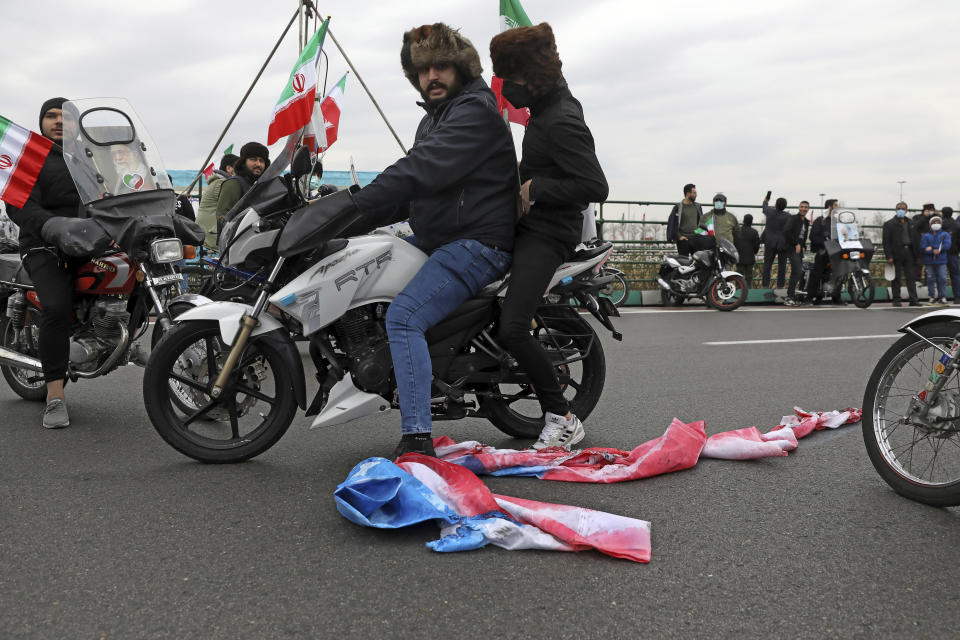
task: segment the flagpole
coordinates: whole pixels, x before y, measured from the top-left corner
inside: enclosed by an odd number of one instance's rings
[[[383,120],[405,155],[407,150],[400,139],[398,135],[388,120],[385,114],[370,90],[336,38],[328,26],[327,34],[332,40],[340,53],[344,58],[350,68],[354,73],[363,88],[366,92]],[[302,0],[304,4],[309,4],[316,13],[318,10],[312,0]]]
[[[234,112],[215,143],[209,154],[200,166],[205,168],[211,160],[216,151],[245,102],[286,35],[300,14],[301,6],[298,5],[297,9],[279,38]],[[187,195],[202,175],[202,169],[181,193]]]

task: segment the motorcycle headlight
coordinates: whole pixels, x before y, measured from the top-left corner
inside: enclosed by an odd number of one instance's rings
[[[183,258],[183,249],[181,241],[176,238],[165,238],[156,240],[151,243],[150,252],[152,261],[156,263],[167,263],[176,261]]]
[[[849,254],[850,259],[859,259],[860,257],[860,252],[856,251],[850,251]]]

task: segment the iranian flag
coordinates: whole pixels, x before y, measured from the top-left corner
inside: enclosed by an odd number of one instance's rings
[[[701,223],[701,227],[698,227],[694,232],[699,235],[715,236],[714,216],[711,214],[706,224]]]
[[[500,0],[500,13],[499,18],[500,32],[522,26],[533,26],[518,0]],[[496,96],[498,103],[498,109],[501,114],[505,113],[508,121],[526,126],[531,116],[527,108],[515,109],[502,95],[502,80],[494,75],[491,80],[491,88]]]
[[[214,163],[210,163],[206,168],[201,171],[205,179],[209,180],[212,176],[214,172]]]
[[[32,190],[45,159],[53,144],[51,140],[17,125],[0,115],[0,199],[17,208],[23,208]]]
[[[348,71],[328,92],[322,100],[318,99],[310,122],[304,133],[304,145],[316,152],[327,149],[337,140],[339,121],[343,103],[343,98]]]
[[[268,129],[267,144],[271,145],[282,137],[296,132],[310,121],[316,94],[318,64],[330,18],[328,17],[310,40],[298,59],[275,107],[273,117]]]

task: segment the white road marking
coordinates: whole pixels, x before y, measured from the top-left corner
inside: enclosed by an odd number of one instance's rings
[[[772,339],[747,340],[735,341],[721,341],[703,342],[704,345],[718,346],[735,345],[760,344],[794,343],[809,342],[834,341],[854,340],[877,339],[888,339],[901,337],[902,334],[880,334],[878,335],[842,336],[814,337],[808,338]]]

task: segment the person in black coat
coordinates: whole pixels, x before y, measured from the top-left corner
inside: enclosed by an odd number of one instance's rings
[[[765,198],[762,204],[762,210],[766,220],[763,239],[765,253],[762,274],[762,288],[769,288],[770,284],[772,267],[774,259],[778,259],[777,287],[782,288],[785,283],[787,256],[784,230],[790,215],[785,212],[787,202],[785,198],[778,198],[774,207],[768,206],[769,198]]]
[[[953,304],[960,304],[960,245],[960,224],[957,220],[953,218],[954,210],[948,206],[944,206],[941,211],[942,219],[942,229],[951,234],[951,245],[947,253],[947,264],[951,285],[953,297]]]
[[[39,324],[39,352],[47,394],[42,423],[45,428],[61,428],[69,425],[69,417],[65,403],[64,384],[67,373],[72,306],[73,284],[76,271],[86,260],[65,259],[54,244],[44,238],[50,236],[51,226],[56,226],[59,218],[76,218],[81,208],[81,199],[72,179],[62,153],[63,129],[62,105],[68,100],[61,97],[47,100],[40,109],[40,132],[55,143],[46,158],[29,197],[22,210],[9,205],[8,216],[20,228],[19,243],[24,266],[28,272],[43,306]]]
[[[580,239],[582,222],[580,211],[590,202],[600,202],[608,197],[608,185],[595,153],[593,137],[585,122],[581,105],[573,96],[561,74],[561,63],[550,24],[542,23],[536,26],[509,29],[493,38],[489,46],[494,74],[503,79],[503,96],[516,107],[529,107],[531,116],[523,141],[522,158],[519,166],[523,215],[518,223],[510,285],[501,309],[499,338],[529,376],[544,414],[544,427],[533,449],[561,446],[568,449],[584,437],[583,425],[573,413],[560,387],[555,366],[528,328],[554,272],[573,252]]]
[[[920,246],[920,236],[915,225],[907,216],[908,207],[903,201],[896,205],[896,213],[892,218],[885,222],[882,229],[883,237],[882,241],[887,263],[895,266],[895,276],[891,286],[893,306],[902,306],[901,291],[901,282],[905,279],[909,296],[910,306],[919,306],[916,284],[916,273],[915,268],[917,256],[921,255]]]
[[[739,258],[737,269],[744,277],[747,289],[752,288],[756,260],[756,256],[760,247],[760,241],[759,234],[753,226],[753,218],[752,214],[746,214],[743,219],[743,223],[741,227],[740,232],[735,244]]]
[[[802,272],[802,262],[810,225],[807,215],[809,211],[809,202],[804,200],[798,206],[798,213],[790,217],[785,228],[786,252],[790,261],[791,269],[786,299],[784,305],[789,306],[797,306],[795,296],[796,286]]]
[[[814,264],[808,283],[808,300],[814,304],[819,304],[822,300],[821,285],[829,260],[825,246],[825,242],[830,239],[834,233],[835,221],[833,216],[839,205],[837,199],[829,199],[824,202],[825,213],[810,226],[810,249],[815,252]],[[832,295],[832,304],[843,304],[840,290],[835,290]]]

